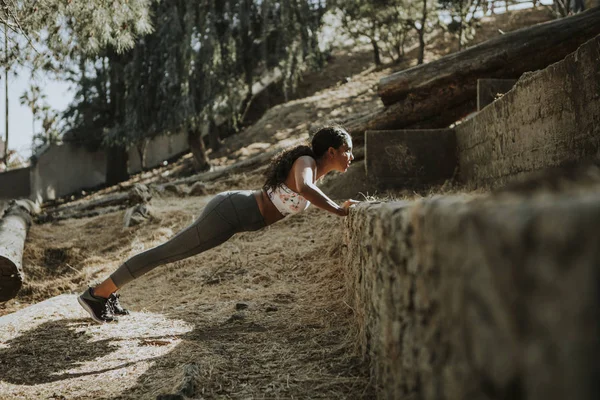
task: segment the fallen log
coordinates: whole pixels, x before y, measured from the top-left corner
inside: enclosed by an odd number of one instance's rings
[[[465,98],[476,94],[477,78],[491,78],[518,79],[524,72],[542,69],[553,63],[561,60],[574,51],[582,44],[600,34],[600,7],[596,7],[580,14],[540,24],[510,32],[459,52],[448,55],[435,61],[392,74],[380,80],[378,93],[385,105],[393,104],[410,96],[413,100],[426,101],[430,98],[438,96],[446,96],[446,102],[451,105],[455,97]]]
[[[364,143],[364,135],[365,131],[371,131],[401,129],[440,129],[448,127],[451,124],[476,109],[476,98],[473,97],[451,107],[444,108],[444,98],[434,98],[427,104],[423,102],[412,102],[408,100],[394,104],[384,109],[372,113],[357,119],[353,120],[346,124],[346,128],[351,135],[355,144],[360,144]],[[439,112],[429,116],[428,109],[434,103],[439,107]],[[424,117],[427,113],[428,117]]]
[[[228,175],[245,172],[258,167],[264,164],[268,164],[275,155],[283,150],[279,147],[278,149],[255,156],[229,166],[211,171],[197,174],[184,178],[169,182],[170,185],[189,184],[200,181],[205,182],[213,181]]]
[[[73,218],[80,218],[98,215],[106,212],[93,212],[94,209],[113,210],[123,209],[141,203],[148,202],[152,196],[148,188],[144,185],[136,184],[132,189],[124,193],[115,193],[90,200],[83,200],[76,203],[65,204],[60,206],[49,209],[44,213],[37,217],[37,222],[44,222],[61,220]]]
[[[29,228],[32,222],[32,216],[39,212],[39,208],[36,204],[29,200],[18,200],[10,202],[0,222],[0,301],[6,301],[15,297],[20,289],[24,279],[24,275],[22,265],[22,259],[26,236]]]
[[[115,205],[103,207],[97,207],[92,209],[80,211],[76,211],[71,213],[62,213],[49,215],[47,214],[41,214],[36,218],[36,222],[41,224],[50,222],[54,222],[73,219],[77,219],[88,218],[111,213],[127,209],[129,207],[128,203],[123,203]]]

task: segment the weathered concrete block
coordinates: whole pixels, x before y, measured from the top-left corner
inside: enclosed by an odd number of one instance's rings
[[[534,171],[553,166],[562,166],[592,160],[600,160],[600,67],[600,36],[587,42],[565,59],[538,72],[524,75],[510,92],[484,109],[471,119],[456,127],[457,151],[459,163],[459,179],[474,186],[498,186],[525,177]]]
[[[158,136],[148,141],[144,148],[145,164],[144,168],[152,168],[161,165],[164,161],[189,151],[189,146],[187,140],[187,132],[180,132],[175,134]],[[138,148],[132,147],[128,152],[128,170],[129,174],[134,174],[140,172],[142,167]]]
[[[70,143],[66,143],[61,145],[51,146],[39,156],[36,163],[31,168],[31,199],[40,202],[51,200],[70,194],[83,189],[93,188],[106,182],[106,154],[102,150],[92,153],[83,148]]]
[[[398,202],[357,206],[346,221],[345,244],[341,261],[347,270],[349,301],[355,312],[360,330],[359,344],[371,362],[374,381],[379,390],[378,397],[385,399],[419,398],[424,400],[461,399],[596,399],[600,360],[600,268],[600,240],[596,231],[600,221],[600,187],[554,193],[518,194],[505,192],[482,198],[459,196],[430,198],[415,202]]]
[[[516,79],[477,79],[477,110],[480,111],[486,106],[494,102],[500,96],[510,91],[517,81]]]
[[[16,169],[0,173],[0,198],[5,199],[28,198],[30,195],[31,190],[30,185],[30,170],[29,166],[24,168]]]
[[[452,177],[457,165],[456,156],[456,141],[454,129],[433,129],[427,130],[365,131],[365,164],[367,179],[375,181],[381,187],[419,186],[439,182]]]

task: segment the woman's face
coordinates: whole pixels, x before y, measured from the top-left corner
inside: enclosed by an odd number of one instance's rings
[[[337,149],[334,150],[333,155],[333,169],[341,172],[345,172],[348,168],[354,158],[352,151],[352,142],[349,137],[348,140]]]

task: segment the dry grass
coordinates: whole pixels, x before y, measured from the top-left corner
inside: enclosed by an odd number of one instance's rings
[[[99,326],[88,322],[72,295],[61,296],[0,319],[2,393],[9,398],[156,398],[158,394],[195,393],[190,397],[213,398],[367,398],[371,396],[366,367],[354,354],[354,335],[351,311],[343,301],[345,294],[338,257],[341,243],[341,219],[314,209],[257,232],[240,234],[218,248],[188,259],[158,268],[122,289],[123,302],[135,312],[118,323]],[[26,251],[30,274],[29,290],[7,304],[4,313],[20,307],[15,302],[33,303],[54,293],[39,288],[55,286],[56,293],[82,290],[86,283],[99,280],[112,271],[126,256],[159,243],[192,221],[207,201],[207,197],[178,199],[166,197],[152,201],[160,220],[137,228],[121,228],[120,213],[81,220],[33,227]],[[56,269],[62,269],[69,260],[76,271],[48,280],[52,273],[46,263],[47,248],[57,248],[62,245]]]

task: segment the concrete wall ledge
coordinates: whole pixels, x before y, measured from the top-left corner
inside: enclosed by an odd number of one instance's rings
[[[454,129],[407,129],[403,130],[390,130],[366,131],[364,135],[365,139],[365,170],[367,178],[378,185],[381,189],[392,187],[424,187],[436,183],[442,183],[453,176],[457,166],[456,155],[456,138]]]
[[[600,373],[600,248],[600,185],[561,193],[516,194],[503,193],[482,197],[452,196],[428,198],[417,201],[359,205],[346,220],[342,262],[346,266],[349,302],[354,308],[360,330],[358,339],[365,356],[369,358],[380,399],[597,399]]]
[[[515,180],[525,179],[532,172],[549,167],[557,167],[589,161],[600,161],[600,35],[579,47],[579,49],[562,60],[540,71],[524,74],[513,89],[468,120],[456,127],[457,152],[459,167],[459,180],[471,186],[485,186],[498,187]]]

